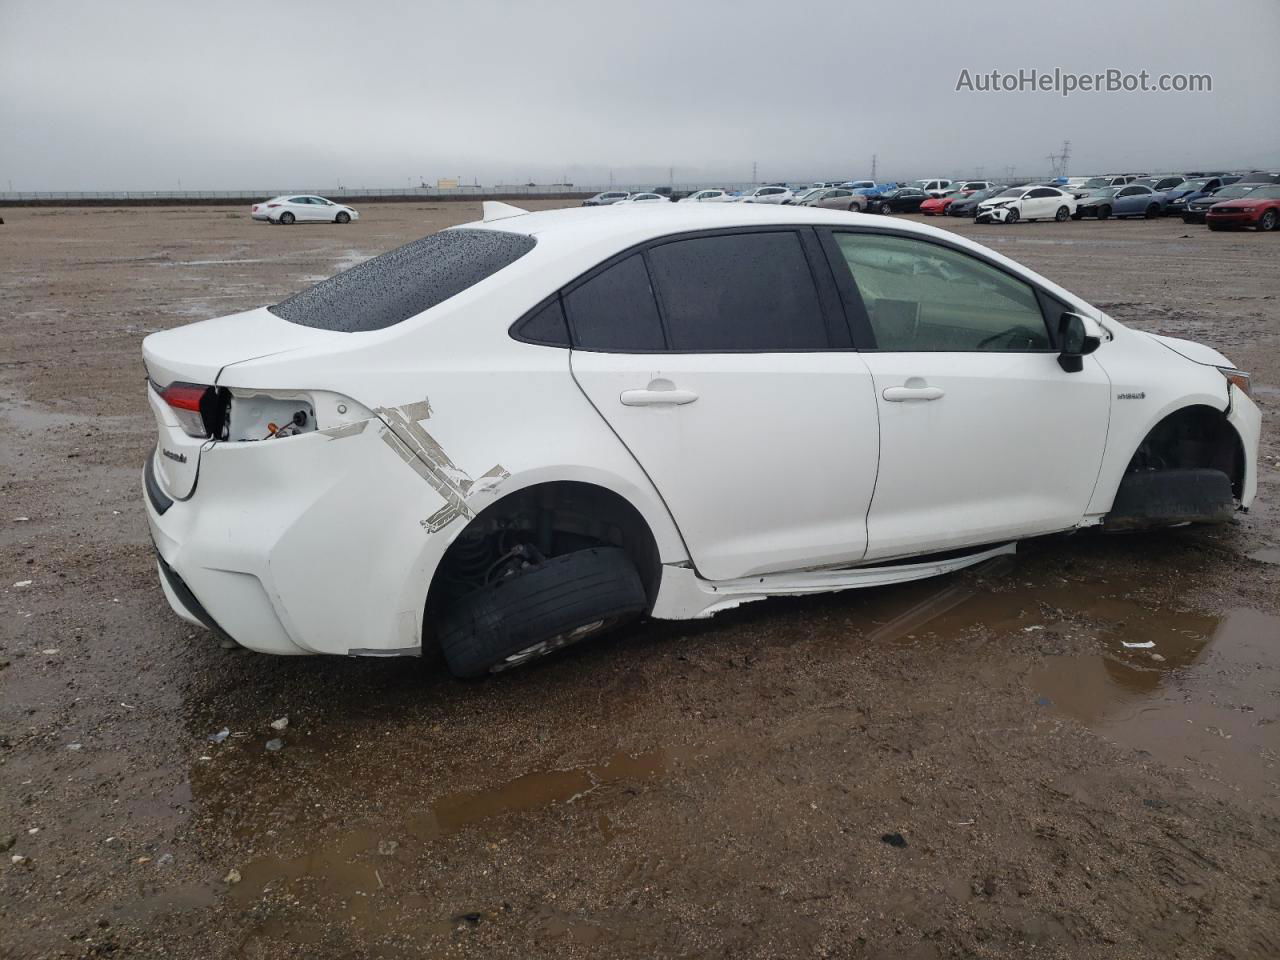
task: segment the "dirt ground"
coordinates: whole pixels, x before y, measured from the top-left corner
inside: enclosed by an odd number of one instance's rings
[[[1206,341],[1253,373],[1265,421],[1257,507],[1231,526],[1147,535],[1049,537],[975,572],[901,587],[760,604],[698,624],[645,624],[533,667],[468,685],[419,662],[267,657],[224,648],[170,614],[158,585],[142,505],[139,469],[154,440],[139,346],[148,332],[265,303],[400,242],[478,215],[478,204],[364,206],[359,224],[272,228],[228,209],[5,209],[0,252],[0,958],[111,956],[183,958],[617,957],[760,958],[1277,958],[1280,947],[1280,236],[1212,233],[1175,220],[986,226],[940,221],[1022,261],[1138,328]]]

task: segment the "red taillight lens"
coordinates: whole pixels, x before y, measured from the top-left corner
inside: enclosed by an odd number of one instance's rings
[[[171,408],[185,433],[193,437],[209,437],[202,409],[207,397],[214,389],[209,386],[180,382],[176,382],[158,390],[160,396]]]

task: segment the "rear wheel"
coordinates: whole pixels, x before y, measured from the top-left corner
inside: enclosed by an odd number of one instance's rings
[[[1058,222],[1065,222],[1070,216],[1070,209],[1066,206],[1060,206],[1056,212],[1055,219]]]
[[[350,215],[344,211],[340,211],[334,220],[339,224],[348,224],[351,220]]]
[[[439,633],[440,645],[451,672],[459,677],[472,678],[510,669],[599,634],[643,613],[647,606],[646,593],[634,561],[619,547],[593,547],[539,560],[456,600],[445,612]]]
[[[1261,231],[1271,231],[1277,228],[1277,222],[1280,218],[1275,209],[1271,209],[1266,211],[1258,221],[1258,229]]]
[[[292,225],[295,221],[295,215],[287,211],[280,215],[279,222],[284,225]]]

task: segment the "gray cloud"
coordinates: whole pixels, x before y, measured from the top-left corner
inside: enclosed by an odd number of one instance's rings
[[[664,181],[671,166],[676,180],[749,180],[754,160],[763,179],[866,176],[874,153],[882,176],[1048,171],[1047,155],[1071,139],[1074,171],[1173,170],[1206,165],[1280,167],[1280,4],[1273,0],[1228,0],[1208,6],[1194,0],[1081,0],[1048,6],[1017,0],[771,3],[581,2],[362,3],[338,2],[176,4],[0,1],[0,189],[137,189],[359,186],[391,186],[456,175],[483,183],[570,180],[583,183]],[[1108,69],[1213,75],[1212,93],[979,94],[954,91],[959,73],[1057,68],[1085,74]]]

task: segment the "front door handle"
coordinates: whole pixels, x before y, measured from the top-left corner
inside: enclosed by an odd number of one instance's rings
[[[883,396],[886,401],[897,402],[913,401],[917,400],[924,401],[930,401],[938,399],[944,396],[944,392],[941,388],[924,386],[918,387],[897,386],[884,388]]]
[[[637,389],[623,391],[620,395],[621,404],[629,406],[680,405],[692,403],[698,399],[698,394],[694,391],[672,388],[667,389]]]

